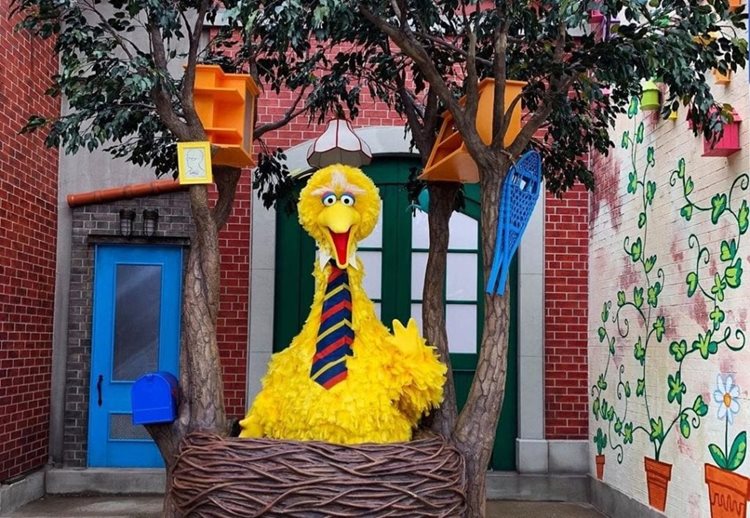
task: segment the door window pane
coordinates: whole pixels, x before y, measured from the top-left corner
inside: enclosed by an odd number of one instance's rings
[[[447,258],[446,295],[447,300],[460,301],[475,301],[477,289],[477,253],[448,253]]]
[[[361,251],[356,254],[363,263],[364,273],[363,286],[368,297],[372,299],[377,299],[381,298],[382,284],[382,253],[373,251]]]
[[[362,240],[357,244],[358,248],[378,248],[382,247],[382,225],[383,219],[382,202],[381,204],[381,208],[376,226],[371,234],[363,240]]]
[[[412,253],[411,260],[412,260],[411,269],[411,300],[420,300],[422,299],[425,274],[428,255],[427,253]]]
[[[157,370],[158,364],[158,355],[161,290],[161,265],[152,265],[118,264],[116,269],[113,374],[112,379],[122,381],[136,379],[146,372]]]
[[[411,312],[411,316],[415,321],[419,330],[422,335],[422,303],[413,303],[410,310]]]
[[[454,212],[449,222],[449,249],[476,250],[478,246],[478,226],[477,221],[462,213]]]
[[[412,219],[412,248],[417,249],[427,249],[429,246],[429,238],[428,215],[420,210],[416,210],[413,218]]]
[[[144,426],[132,424],[132,414],[110,414],[109,419],[109,439],[132,440],[146,440],[150,442],[151,438]]]
[[[446,304],[446,310],[447,332],[449,344],[449,351],[452,353],[465,353],[476,354],[477,350],[477,338],[476,334],[477,324],[477,310],[476,305],[460,304]]]

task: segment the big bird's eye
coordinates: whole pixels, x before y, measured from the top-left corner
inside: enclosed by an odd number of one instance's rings
[[[355,202],[355,200],[353,196],[347,193],[341,195],[340,199],[342,203],[346,206],[353,206]]]
[[[330,193],[325,195],[322,199],[322,203],[327,207],[332,206],[337,200],[336,195],[332,193]]]

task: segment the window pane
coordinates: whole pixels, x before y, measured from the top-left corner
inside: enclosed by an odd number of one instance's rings
[[[428,255],[427,253],[412,253],[411,262],[411,300],[422,300],[424,280]]]
[[[420,210],[416,210],[413,218],[412,219],[412,248],[423,249],[427,249],[429,246],[429,239],[428,218],[427,214]]]
[[[476,301],[477,283],[477,253],[448,253],[447,258],[446,300]]]
[[[411,304],[411,314],[410,316],[414,319],[417,324],[418,329],[420,330],[420,334],[422,334],[422,303],[417,303],[415,304]]]
[[[159,329],[161,292],[161,265],[136,265],[118,264],[116,274],[116,287],[113,374],[113,380],[134,380],[147,372],[157,370],[158,362]]]
[[[476,250],[478,246],[478,228],[477,221],[462,213],[454,212],[449,223],[449,249]]]
[[[381,317],[381,303],[379,302],[375,302],[374,304],[375,308],[375,312],[379,320]]]
[[[371,252],[357,252],[358,257],[362,260],[364,267],[364,274],[363,284],[365,291],[370,298],[378,299],[381,298],[381,291],[382,282],[381,278],[382,264],[382,252]]]
[[[132,414],[110,414],[109,419],[109,438],[113,439],[130,440],[139,439],[151,441],[151,438],[144,426],[132,424]]]
[[[377,224],[372,233],[366,238],[358,243],[357,247],[362,248],[370,247],[373,248],[378,248],[382,247],[382,217],[383,219],[382,202],[381,207]]]
[[[476,334],[477,324],[477,309],[475,305],[466,305],[446,304],[446,310],[447,332],[449,343],[449,351],[452,353],[467,353],[476,354],[477,350],[477,338]]]

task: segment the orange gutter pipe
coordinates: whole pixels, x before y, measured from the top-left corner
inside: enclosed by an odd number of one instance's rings
[[[179,184],[176,180],[158,180],[156,181],[100,190],[89,192],[68,195],[66,199],[68,204],[71,208],[98,203],[103,203],[133,198],[177,191],[187,189],[187,186]]]

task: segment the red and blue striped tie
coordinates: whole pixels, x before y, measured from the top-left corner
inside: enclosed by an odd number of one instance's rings
[[[347,271],[332,264],[324,299],[321,318],[316,347],[316,353],[313,359],[310,375],[312,379],[323,387],[329,389],[345,379],[347,375],[346,357],[353,355],[351,346],[354,338],[354,333],[352,327],[352,302]]]

